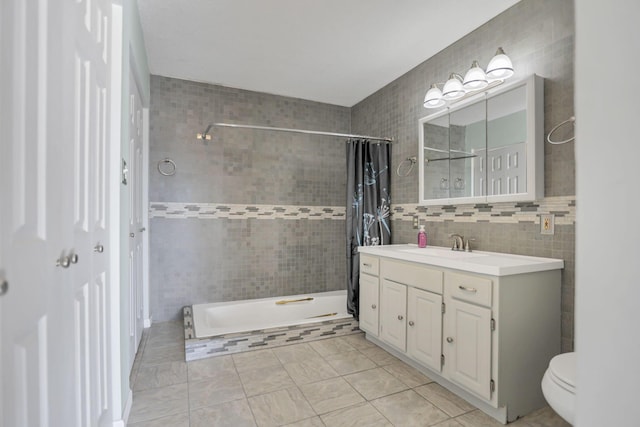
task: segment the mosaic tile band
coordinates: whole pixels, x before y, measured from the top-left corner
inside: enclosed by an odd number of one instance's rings
[[[539,223],[539,214],[550,213],[555,215],[556,225],[570,225],[575,224],[576,207],[575,196],[552,197],[533,202],[499,203],[483,203],[463,205],[421,206],[417,204],[391,204],[391,219],[395,221],[413,221],[414,217],[426,222],[442,222],[446,221],[465,222],[516,223]],[[184,219],[188,218],[205,219],[269,219],[306,220],[345,220],[345,208],[340,206],[253,205],[209,203],[150,202],[150,218]]]
[[[392,220],[401,221],[413,221],[414,217],[427,222],[443,222],[447,221],[477,223],[539,223],[539,214],[554,214],[556,225],[574,225],[576,217],[576,205],[575,196],[566,196],[564,197],[551,197],[533,202],[489,203],[484,203],[461,205],[421,206],[417,204],[391,204]]]
[[[267,348],[273,348],[300,342],[308,342],[333,337],[360,333],[358,321],[352,318],[323,321],[285,327],[265,329],[204,338],[196,338],[193,329],[193,312],[191,306],[184,306],[183,315],[185,331],[185,360],[189,361]]]
[[[182,219],[186,218],[209,219],[246,219],[250,218],[259,219],[295,219],[322,220],[326,219],[339,220],[344,220],[346,208],[342,207],[277,205],[249,205],[214,203],[192,203],[170,202],[150,202],[150,218],[163,218]]]

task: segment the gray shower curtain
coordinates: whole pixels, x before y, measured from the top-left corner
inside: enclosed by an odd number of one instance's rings
[[[347,200],[346,217],[347,282],[347,289],[348,293],[347,306],[348,312],[358,319],[359,315],[359,259],[358,246],[368,246],[390,244],[391,234],[389,217],[390,213],[390,170],[391,146],[387,143],[373,143],[368,140],[360,139],[352,139],[347,142]]]

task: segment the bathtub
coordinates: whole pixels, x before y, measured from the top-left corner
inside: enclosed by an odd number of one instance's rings
[[[193,317],[195,336],[200,338],[244,332],[320,322],[328,320],[341,319],[352,317],[347,313],[346,306],[347,291],[346,290],[279,297],[193,305]]]
[[[271,348],[303,341],[309,341],[347,334],[359,333],[358,323],[346,309],[347,291],[337,291],[257,299],[194,305],[184,307],[185,339],[185,357],[187,361],[267,347]]]

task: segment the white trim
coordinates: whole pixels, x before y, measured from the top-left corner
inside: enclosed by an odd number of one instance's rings
[[[110,264],[109,269],[110,278],[109,287],[109,353],[107,357],[110,363],[110,373],[111,391],[110,400],[112,415],[115,423],[120,422],[114,419],[122,414],[122,390],[123,384],[121,358],[121,350],[120,275],[121,271],[120,260],[120,214],[121,202],[120,198],[121,154],[121,115],[122,69],[123,13],[123,6],[114,2],[112,6],[112,25],[119,31],[112,31],[111,52],[111,111],[109,159],[110,176],[109,209],[109,240],[110,244],[108,248]]]
[[[124,411],[122,415],[122,419],[114,421],[113,426],[114,427],[126,427],[128,423],[128,420],[132,406],[133,400],[133,394],[131,389],[129,389],[129,390],[126,402],[125,401]]]
[[[143,165],[142,178],[142,220],[143,226],[146,230],[142,237],[142,250],[143,254],[142,261],[143,312],[144,326],[147,329],[151,324],[150,301],[149,276],[149,252],[150,248],[149,239],[150,228],[149,219],[149,196],[149,135],[149,107],[143,107],[143,122],[142,127],[143,131],[142,148]]]

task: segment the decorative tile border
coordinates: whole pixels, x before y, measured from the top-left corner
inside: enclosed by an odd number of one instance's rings
[[[416,204],[391,204],[391,221],[413,221],[414,217],[427,222],[442,222],[446,221],[465,222],[518,223],[524,222],[539,223],[539,216],[542,212],[555,214],[555,222],[559,225],[575,225],[576,203],[575,195],[574,196],[550,197],[535,202],[489,203],[458,205],[422,206]],[[321,206],[267,205],[249,205],[209,203],[150,202],[150,218],[195,219],[280,219],[297,220],[301,219],[312,220],[345,220],[346,208],[338,206],[325,207]]]
[[[185,334],[185,358],[187,362],[205,358],[261,349],[278,347],[304,341],[308,342],[338,336],[360,333],[357,320],[352,318],[331,320],[279,328],[264,329],[205,338],[196,338],[194,333],[192,307],[188,306],[183,308]]]
[[[246,219],[250,218],[265,219],[294,219],[323,220],[327,219],[336,220],[345,220],[346,207],[337,206],[304,206],[282,205],[249,205],[214,203],[153,202],[152,202],[150,202],[150,218],[167,218],[182,219],[186,218],[209,219],[225,218],[230,219]]]
[[[443,222],[447,221],[464,222],[515,223],[539,223],[539,216],[543,213],[550,213],[555,215],[555,225],[575,225],[576,205],[575,195],[564,197],[553,197],[545,198],[539,201],[531,202],[501,203],[490,203],[459,205],[425,206],[420,206],[416,204],[391,204],[391,219],[398,221],[413,221],[415,216],[420,220],[430,222]]]

